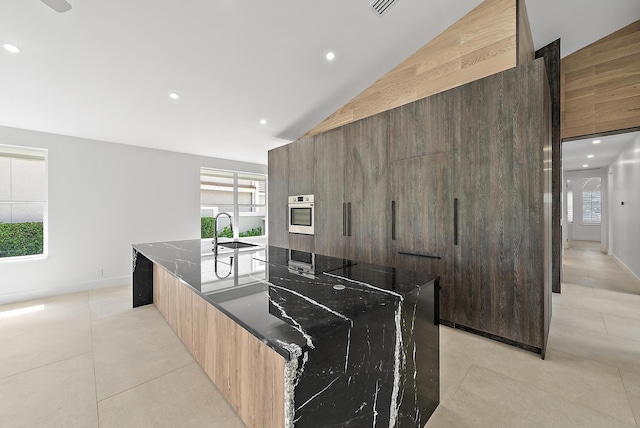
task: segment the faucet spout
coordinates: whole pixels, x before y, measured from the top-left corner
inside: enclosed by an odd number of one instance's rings
[[[223,215],[226,215],[229,219],[229,226],[232,233],[233,233],[233,221],[232,217],[229,213],[225,212],[220,212],[215,216],[214,221],[214,228],[213,247],[214,256],[215,254],[217,257],[218,251],[218,218]]]

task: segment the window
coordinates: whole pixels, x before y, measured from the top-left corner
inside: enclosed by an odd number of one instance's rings
[[[601,225],[601,177],[592,177],[594,178],[589,178],[584,181],[582,192],[582,221],[584,225]]]
[[[266,175],[201,168],[200,174],[201,180],[201,239],[213,238],[214,228],[218,231],[218,237],[234,238],[252,236],[261,236],[265,234],[266,194]],[[218,218],[219,225],[214,225],[214,218],[221,213],[228,213],[233,219],[233,233],[229,225],[229,218],[223,215]]]
[[[46,241],[46,225],[45,221],[47,208],[46,195],[46,150],[0,145],[0,259],[41,255],[45,255]]]
[[[567,221],[572,224],[574,220],[573,215],[573,195],[571,180],[567,180],[567,189],[568,187],[567,196]]]

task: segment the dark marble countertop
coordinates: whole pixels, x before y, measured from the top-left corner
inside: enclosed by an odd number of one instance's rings
[[[139,253],[154,263],[160,265],[266,344],[288,360],[298,357],[304,350],[313,349],[317,342],[337,329],[353,324],[354,320],[386,306],[396,305],[405,295],[431,283],[437,277],[424,273],[412,272],[326,256],[291,251],[283,248],[261,245],[244,249],[232,250],[220,248],[218,255],[214,257],[211,241],[191,240],[138,244],[134,244],[134,264]]]

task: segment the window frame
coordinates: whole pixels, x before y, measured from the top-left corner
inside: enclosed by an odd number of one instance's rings
[[[49,153],[48,149],[37,147],[22,146],[5,144],[0,144],[0,157],[12,159],[42,160],[44,167],[44,173],[43,184],[44,188],[42,201],[26,201],[0,200],[0,205],[19,205],[21,204],[42,205],[42,246],[43,244],[42,253],[38,254],[22,255],[18,256],[0,257],[0,263],[8,263],[33,260],[47,259],[49,255],[49,218],[48,214],[49,200]]]
[[[233,211],[233,223],[235,226],[233,232],[233,240],[239,239],[240,228],[238,226],[240,223],[240,209],[253,208],[264,208],[264,226],[262,229],[262,237],[266,237],[267,232],[266,228],[267,218],[267,186],[268,174],[258,173],[209,167],[200,167],[200,189],[202,192],[202,181],[203,171],[213,171],[232,175],[233,179],[233,204],[219,204],[215,205],[207,204],[203,204],[201,197],[200,204],[201,219],[203,209],[214,209],[220,207],[231,207]],[[239,180],[246,178],[242,176],[254,176],[257,178],[263,178],[264,182],[264,204],[255,203],[247,204],[243,204],[239,203]],[[201,240],[207,240],[211,239],[210,237],[204,238],[201,237]]]

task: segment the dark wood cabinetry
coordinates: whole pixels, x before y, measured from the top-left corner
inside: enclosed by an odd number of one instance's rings
[[[388,187],[389,167],[388,142],[388,113],[385,112],[344,126],[346,155],[345,164],[345,184],[344,201],[347,205],[347,225],[349,236],[346,241],[347,257],[360,260],[365,262],[385,265],[389,265],[389,245],[390,233]]]
[[[268,228],[267,232],[270,245],[288,247],[287,218],[288,220],[287,203],[289,180],[289,151],[290,145],[286,145],[275,150],[268,151]]]
[[[549,285],[545,273],[545,197],[544,154],[549,148],[549,113],[546,109],[548,87],[542,62],[529,63],[461,87],[460,141],[453,145],[453,197],[458,199],[458,245],[454,245],[454,297],[450,321],[465,327],[477,330],[543,351],[546,339],[543,335],[543,320],[549,316],[544,306],[544,295]]]
[[[543,61],[536,60],[488,77],[288,145],[288,188],[316,194],[316,236],[312,237],[316,252],[384,265],[429,271],[441,276],[441,320],[446,324],[482,334],[544,354],[550,316],[550,174],[550,126],[548,86]],[[309,251],[310,245],[288,239],[292,248]],[[309,171],[314,171],[315,183],[308,183]],[[269,203],[269,215],[280,215]],[[270,151],[269,180],[273,178]],[[281,240],[270,235],[270,243]],[[316,167],[307,165],[312,158]]]
[[[346,153],[344,128],[338,128],[315,136],[316,152],[317,150],[315,176],[315,216],[316,220],[315,229],[315,251],[320,254],[331,255],[337,257],[347,257],[347,226],[345,194],[345,167]]]
[[[451,306],[452,283],[453,243],[453,220],[451,190],[451,164],[446,154],[439,154],[395,161],[392,165],[392,172],[390,198],[393,205],[392,226],[391,259],[393,266],[419,271],[433,272],[440,275],[441,301],[448,301],[440,305],[441,309],[448,312],[439,314],[446,319],[450,319],[449,313]]]

